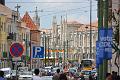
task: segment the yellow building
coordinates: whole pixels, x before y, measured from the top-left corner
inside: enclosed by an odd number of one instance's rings
[[[7,45],[6,41],[7,43],[7,38],[6,40],[7,36],[6,27],[7,29],[6,24],[7,19],[6,16],[1,14],[0,17],[0,51],[1,55],[0,53],[1,57],[3,56],[2,53],[3,52],[7,51],[7,49],[5,48]]]
[[[11,10],[7,7],[1,4],[0,5],[0,63],[1,61],[0,69],[2,67],[6,67],[10,64],[8,64],[8,60],[7,60],[9,55],[8,54],[8,43],[7,42],[8,30],[10,27],[11,21],[10,21],[12,18],[12,10]]]

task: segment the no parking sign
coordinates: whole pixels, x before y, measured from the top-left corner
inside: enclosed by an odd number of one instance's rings
[[[24,50],[22,45],[19,43],[15,43],[13,44],[12,44],[10,48],[10,52],[11,56],[16,57],[21,57],[23,53]]]

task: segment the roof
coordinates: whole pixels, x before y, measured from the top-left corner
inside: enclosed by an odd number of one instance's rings
[[[4,14],[5,15],[9,18],[12,18],[12,15],[11,17],[12,13],[12,10],[6,6],[5,6],[1,4],[0,5],[0,14]]]
[[[28,13],[29,12],[26,12],[22,19],[23,22],[25,22],[27,27],[31,29],[29,30],[37,30],[37,26],[35,24],[32,20]]]
[[[85,24],[81,26],[78,30],[79,31],[83,31],[90,30],[90,24]],[[98,22],[96,21],[94,22],[92,22],[92,27],[91,25],[92,30],[98,30]]]
[[[80,22],[76,21],[68,21],[67,24],[82,24]]]

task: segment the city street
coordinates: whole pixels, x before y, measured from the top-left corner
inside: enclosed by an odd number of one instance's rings
[[[0,80],[120,80],[120,0],[0,0]]]

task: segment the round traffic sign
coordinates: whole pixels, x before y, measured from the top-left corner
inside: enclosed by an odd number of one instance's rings
[[[21,57],[23,53],[24,50],[22,45],[19,43],[15,43],[13,44],[12,44],[10,48],[10,52],[11,56],[16,57]]]

